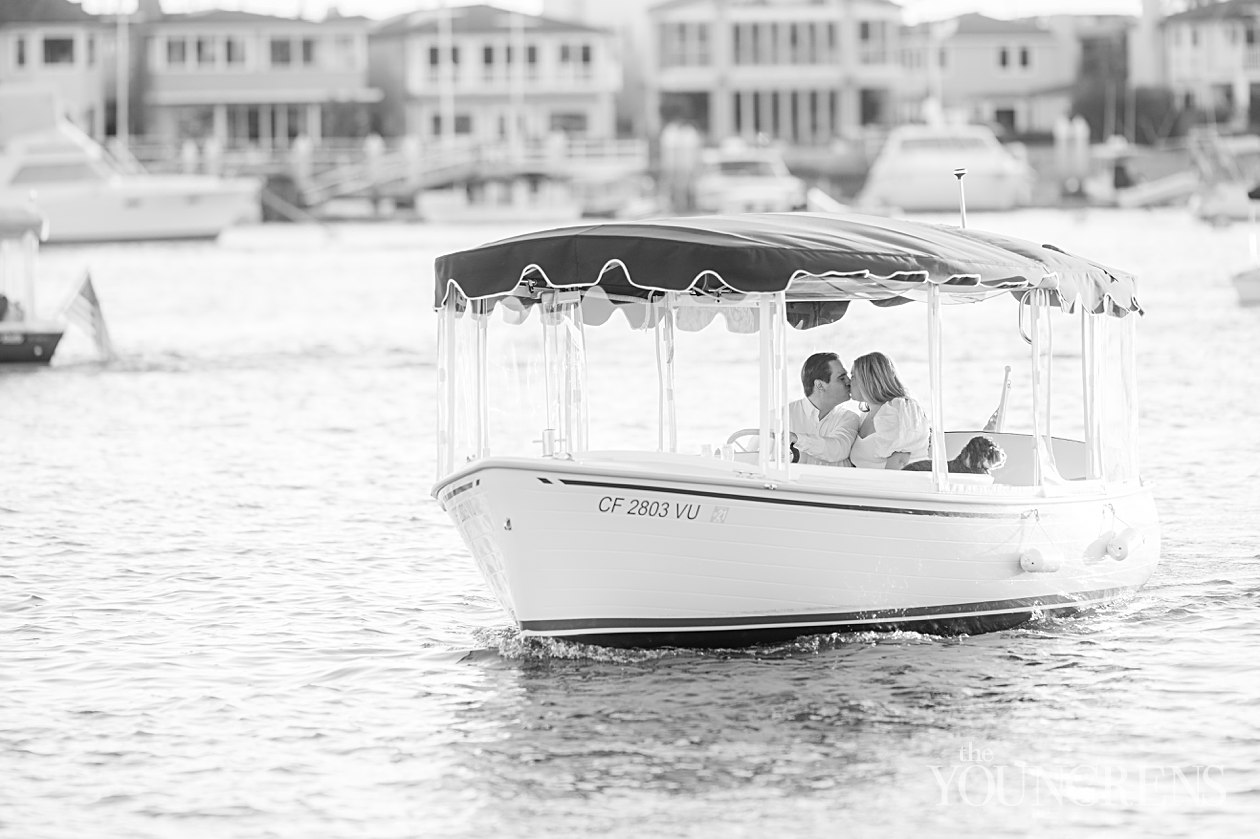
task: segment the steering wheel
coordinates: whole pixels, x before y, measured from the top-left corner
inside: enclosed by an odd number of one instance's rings
[[[736,451],[742,453],[748,453],[756,451],[756,448],[749,448],[750,444],[757,440],[759,444],[760,428],[745,428],[734,432],[728,437],[726,443],[734,446]],[[746,441],[745,438],[751,438]]]

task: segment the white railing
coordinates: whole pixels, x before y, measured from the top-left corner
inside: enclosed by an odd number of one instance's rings
[[[296,142],[292,148],[268,149],[253,147],[220,149],[211,144],[136,141],[116,156],[129,160],[128,168],[141,167],[148,172],[270,175],[287,174],[295,179],[308,205],[339,197],[370,194],[375,191],[411,191],[477,174],[500,173],[523,169],[580,177],[644,171],[649,164],[647,143],[643,140],[570,138],[559,134],[515,144],[506,141],[482,142],[468,136],[423,142],[415,138],[328,141],[317,144]]]

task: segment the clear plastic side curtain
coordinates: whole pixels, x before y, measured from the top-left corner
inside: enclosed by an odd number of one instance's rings
[[[438,320],[437,399],[438,424],[437,445],[437,477],[443,477],[465,463],[487,455],[489,446],[487,414],[487,350],[488,306],[452,293],[440,311]]]
[[[584,452],[587,448],[586,363],[581,298],[579,292],[549,292],[543,296],[543,326],[548,428],[544,432],[544,440],[550,437],[554,444],[554,451],[548,451],[551,446],[544,441],[544,454]]]
[[[1122,318],[1103,316],[1095,318],[1092,325],[1093,424],[1097,434],[1097,447],[1101,468],[1101,477],[1108,481],[1124,481],[1138,479],[1138,409],[1135,360],[1136,316],[1130,315]]]
[[[1102,478],[1103,471],[1101,412],[1102,393],[1100,386],[1099,356],[1100,350],[1098,334],[1100,320],[1105,319],[1107,315],[1096,315],[1081,307],[1082,326],[1081,330],[1084,426],[1086,449],[1086,474],[1089,479]]]
[[[945,447],[943,428],[942,373],[943,363],[941,297],[939,285],[931,284],[928,289],[929,382],[930,390],[931,454],[933,482],[938,491],[944,491],[947,478],[947,455]]]
[[[1063,483],[1054,459],[1050,418],[1050,407],[1052,403],[1052,383],[1053,335],[1051,323],[1052,307],[1049,292],[1039,288],[1028,293],[1025,299],[1029,306],[1032,372],[1031,380],[1032,388],[1034,467],[1034,485]]]

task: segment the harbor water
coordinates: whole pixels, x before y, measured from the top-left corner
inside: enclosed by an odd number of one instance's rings
[[[978,637],[836,634],[751,650],[620,650],[519,638],[429,492],[434,477],[435,316],[431,313],[434,256],[526,229],[379,225],[231,230],[216,242],[48,248],[43,259],[46,306],[90,268],[119,356],[102,364],[83,335],[69,333],[51,368],[0,371],[0,836],[39,839],[126,837],[677,837],[1039,835],[1225,836],[1250,833],[1260,815],[1260,430],[1260,309],[1240,309],[1228,274],[1248,262],[1246,227],[1210,228],[1181,211],[1034,211],[969,217],[970,225],[1051,244],[1139,274],[1142,470],[1155,489],[1163,530],[1162,564],[1138,596],[1102,610]],[[845,359],[878,348],[914,367],[925,353],[922,331],[845,321],[821,337],[793,336],[793,350],[836,349]],[[993,406],[1001,379],[980,332],[946,331],[952,405],[971,393],[981,423]],[[593,400],[628,415],[644,393],[655,418],[656,371],[650,363],[592,377]],[[710,359],[705,382],[756,381],[756,366],[737,352]],[[747,426],[715,387],[704,411],[716,429]],[[990,327],[1010,341],[1015,322]]]

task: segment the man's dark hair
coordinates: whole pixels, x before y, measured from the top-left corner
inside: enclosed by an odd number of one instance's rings
[[[806,397],[811,396],[815,380],[830,382],[831,377],[830,362],[840,360],[835,352],[814,353],[805,360],[801,372],[801,383]]]

